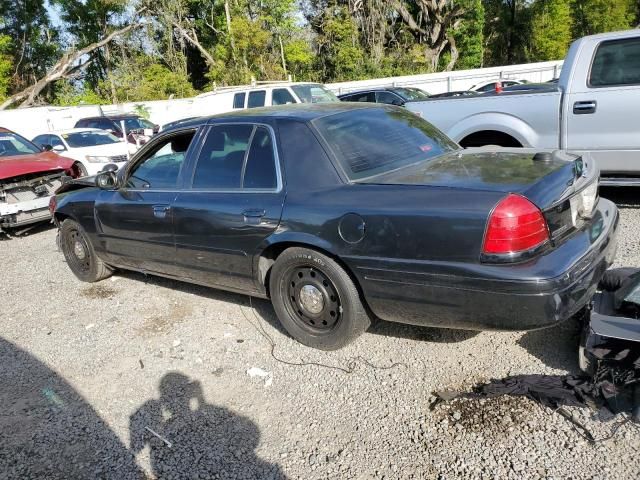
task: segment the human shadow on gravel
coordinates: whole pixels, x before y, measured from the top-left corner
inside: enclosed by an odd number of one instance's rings
[[[0,479],[84,479],[95,478],[124,480],[145,478],[133,455],[81,395],[55,372],[30,354],[10,342],[0,338]]]
[[[161,378],[159,386],[160,398],[146,401],[130,418],[130,439],[132,452],[136,453],[149,446],[153,474],[160,479],[227,478],[275,480],[285,478],[280,468],[259,458],[254,451],[259,444],[260,432],[257,426],[248,418],[235,414],[228,409],[207,403],[204,398],[201,384],[178,372],[169,372]]]
[[[577,374],[580,372],[578,364],[578,347],[580,330],[580,326],[577,319],[572,318],[554,327],[526,332],[517,342],[522,347],[527,350],[530,354],[542,361],[547,366],[555,369],[566,370],[573,374]]]

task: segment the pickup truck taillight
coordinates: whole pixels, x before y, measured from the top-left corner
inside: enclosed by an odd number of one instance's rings
[[[484,255],[495,255],[516,254],[532,250],[544,244],[549,241],[549,233],[547,224],[540,209],[527,199],[519,195],[509,194],[506,198],[500,201],[493,210],[489,218],[485,234],[483,249]]]

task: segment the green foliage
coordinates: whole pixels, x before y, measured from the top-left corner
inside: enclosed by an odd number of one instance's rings
[[[143,118],[148,119],[150,118],[150,108],[142,104],[138,104],[134,106],[134,112],[138,115]]]
[[[7,95],[11,82],[11,76],[13,68],[13,62],[9,53],[11,49],[11,38],[5,35],[0,35],[0,103]]]
[[[485,9],[482,0],[465,0],[464,5],[466,11],[459,25],[454,30],[453,35],[460,53],[460,56],[456,64],[456,68],[461,69],[472,69],[482,67],[484,54],[484,41]]]
[[[530,59],[537,61],[558,60],[563,59],[567,52],[572,39],[572,20],[570,0],[536,0],[532,7]]]
[[[66,81],[60,81],[55,86],[55,95],[53,103],[56,105],[65,106],[90,105],[98,105],[111,103],[107,99],[101,96],[87,83],[77,83]]]
[[[148,56],[140,56],[118,66],[108,80],[113,80],[116,89],[118,100],[123,101],[143,101],[190,97],[197,93],[189,81],[188,77],[184,74],[174,72],[165,66],[156,62]],[[103,82],[100,87],[102,91],[106,90],[108,82]]]
[[[575,22],[574,35],[576,38],[581,36],[626,29],[633,28],[636,21],[636,17],[638,13],[638,2],[635,0],[573,0],[572,2],[575,18]]]

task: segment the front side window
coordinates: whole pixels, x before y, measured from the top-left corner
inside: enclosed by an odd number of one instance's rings
[[[32,143],[33,143],[38,146],[43,147],[50,144],[49,141],[50,143],[49,135],[40,135],[33,138]]]
[[[125,127],[127,131],[135,130],[148,129],[154,129],[154,124],[145,119],[141,118],[128,118],[124,119]]]
[[[120,139],[108,132],[96,131],[86,131],[82,132],[76,132],[65,134],[63,134],[63,137],[71,148],[79,148],[111,144],[120,142]],[[53,138],[58,140],[62,146],[62,143],[58,137],[54,136]]]
[[[418,88],[410,87],[403,87],[401,88],[397,88],[395,91],[399,94],[406,100],[425,100],[429,98],[429,94],[422,90]]]
[[[236,109],[243,109],[244,107],[245,100],[246,94],[245,92],[239,92],[241,93],[237,93],[234,95],[233,108]]]
[[[272,93],[272,105],[283,105],[296,103],[295,100],[291,94],[287,89],[281,88],[283,89],[274,89]]]
[[[249,125],[220,125],[211,128],[206,139],[197,162],[192,184],[194,188],[220,190],[245,188],[246,189],[272,189],[277,187],[277,179],[274,150],[271,134],[266,127]]]
[[[264,89],[259,91],[253,91],[249,93],[248,102],[248,108],[263,107],[265,104],[266,92]]]
[[[634,85],[640,85],[640,38],[627,39],[603,42],[598,48],[595,54],[589,78],[589,87],[595,87],[617,86]]]
[[[188,149],[195,134],[195,130],[173,135],[155,144],[133,168],[128,174],[126,185],[128,188],[141,189],[177,189],[180,171]]]
[[[436,128],[415,114],[399,109],[385,107],[381,108],[363,108],[318,118],[312,122],[332,151],[349,180],[356,181],[382,174],[401,168],[430,160],[442,154],[459,149],[457,145]]]
[[[327,103],[340,101],[335,94],[322,85],[320,84],[304,84],[300,85],[292,85],[291,88],[299,98],[302,103]]]
[[[39,153],[40,149],[35,145],[19,135],[11,132],[0,132],[0,157],[24,155]]]

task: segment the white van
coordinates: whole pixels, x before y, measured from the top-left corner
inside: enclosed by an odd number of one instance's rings
[[[200,116],[217,114],[239,109],[253,108],[267,106],[297,103],[323,103],[340,101],[335,95],[322,84],[295,82],[257,82],[249,86],[221,87],[209,92],[198,95],[194,100],[193,107],[194,116]]]

